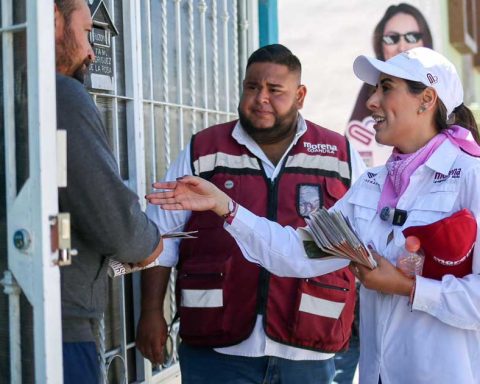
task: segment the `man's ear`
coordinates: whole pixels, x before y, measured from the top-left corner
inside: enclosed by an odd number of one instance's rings
[[[296,93],[296,104],[298,109],[304,108],[303,107],[303,105],[305,97],[307,93],[307,89],[306,86],[301,84],[301,85],[298,86]]]
[[[64,17],[57,5],[58,4],[54,3],[54,21],[55,35],[56,39],[63,35],[64,31],[64,27],[65,21]]]
[[[59,10],[56,3],[54,3],[54,19],[55,25],[57,24],[57,20],[59,15]]]

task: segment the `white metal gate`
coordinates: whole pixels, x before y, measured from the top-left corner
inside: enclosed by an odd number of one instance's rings
[[[169,165],[189,139],[191,134],[212,124],[235,119],[240,89],[240,83],[248,55],[258,44],[257,12],[258,0],[103,0],[119,35],[113,38],[114,85],[112,91],[91,90],[107,127],[123,180],[142,197],[153,181],[160,179]],[[140,312],[140,289],[139,274],[111,280],[109,306],[99,330],[99,340],[104,369],[103,375],[106,382],[168,382],[178,376],[177,351],[178,338],[176,325],[169,340],[167,362],[162,366],[153,366],[135,350],[135,328]],[[165,310],[166,315],[172,318],[175,312],[175,305],[172,279]]]
[[[0,381],[19,383],[56,383],[62,381],[61,329],[59,272],[55,262],[57,254],[51,250],[50,231],[51,218],[58,214],[57,183],[66,176],[50,165],[57,163],[57,146],[55,104],[53,0],[0,0],[1,29],[0,70],[1,128],[4,138],[0,151],[0,169],[5,172],[5,183],[0,182],[0,196],[4,197],[5,205],[0,204],[0,211],[4,213],[0,222],[0,274],[6,295],[0,295]],[[152,182],[161,178],[171,161],[193,133],[215,123],[230,120],[236,116],[240,85],[248,54],[258,46],[257,0],[103,0],[120,35],[112,39],[113,59],[113,90],[91,90],[107,129],[125,183],[142,196]],[[109,306],[99,327],[98,338],[105,382],[168,382],[178,376],[176,348],[178,339],[175,326],[168,349],[168,361],[162,367],[152,367],[135,349],[135,326],[138,321],[140,296],[139,274],[111,280]],[[174,290],[170,288],[167,313],[171,318],[175,311]],[[91,6],[99,0],[86,0]]]
[[[57,255],[51,250],[50,231],[50,218],[55,216],[58,211],[56,167],[51,165],[57,163],[56,153],[55,79],[53,5],[51,0],[33,1],[1,0],[1,61],[0,74],[2,86],[2,123],[3,142],[2,175],[5,169],[5,184],[1,183],[5,195],[6,219],[2,215],[2,252],[0,256],[4,290],[8,297],[8,310],[1,308],[10,316],[2,318],[1,327],[3,332],[8,326],[9,341],[5,338],[2,347],[2,357],[8,356],[8,366],[2,365],[2,379],[9,378],[12,383],[35,382],[61,383],[62,376],[60,294],[60,280],[58,267],[54,263]],[[20,327],[20,320],[33,328]]]

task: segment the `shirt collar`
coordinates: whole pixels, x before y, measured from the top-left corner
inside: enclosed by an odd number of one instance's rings
[[[443,142],[427,161],[425,165],[434,171],[446,175],[450,170],[459,153],[459,150],[448,139]]]
[[[426,162],[425,165],[434,171],[446,175],[450,170],[452,166],[458,155],[458,149],[447,139],[442,143]],[[386,179],[388,175],[388,171],[386,166],[381,166],[376,176],[376,180],[380,187],[382,189]]]

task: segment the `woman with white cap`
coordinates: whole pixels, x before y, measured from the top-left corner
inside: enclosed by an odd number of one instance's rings
[[[353,225],[364,243],[372,245],[376,252],[377,268],[371,270],[360,265],[351,265],[351,270],[363,284],[360,294],[360,384],[403,384],[480,383],[480,245],[465,254],[454,252],[469,231],[473,233],[472,244],[477,244],[477,225],[480,220],[480,196],[476,189],[480,182],[480,148],[474,139],[478,140],[478,133],[474,118],[463,102],[463,89],[455,68],[446,58],[431,49],[420,47],[401,53],[385,62],[360,55],[354,62],[354,72],[362,80],[377,87],[367,104],[376,122],[375,127],[377,142],[395,147],[385,166],[369,169],[332,209],[343,213]],[[281,276],[310,277],[320,275],[345,266],[349,262],[342,259],[316,260],[308,259],[298,233],[294,230],[256,216],[234,202],[222,191],[203,179],[188,176],[173,182],[157,183],[153,186],[164,190],[147,196],[150,202],[169,209],[210,210],[226,218],[225,228],[236,239],[246,258]],[[465,208],[471,213],[473,225],[454,222],[438,230],[433,241],[441,247],[425,276],[408,277],[395,267],[397,259],[404,249],[405,241],[404,231],[454,217]],[[315,315],[315,306],[339,306],[322,299],[322,287],[310,292],[309,315]],[[303,293],[299,300],[300,310],[306,306]]]

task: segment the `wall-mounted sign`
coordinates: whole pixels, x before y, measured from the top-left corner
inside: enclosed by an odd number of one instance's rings
[[[90,65],[89,74],[86,79],[86,85],[88,88],[112,91],[114,84],[113,51],[111,42],[113,36],[117,36],[118,32],[106,7],[103,0],[89,0],[89,5],[93,21],[93,27],[89,37],[96,57],[96,60]]]

